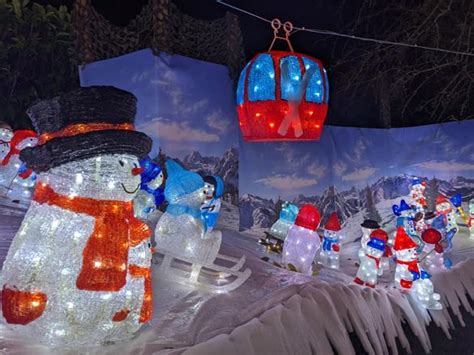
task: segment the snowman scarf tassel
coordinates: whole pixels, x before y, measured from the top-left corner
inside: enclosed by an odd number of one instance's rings
[[[152,301],[151,273],[149,269],[135,265],[128,265],[128,256],[129,248],[137,246],[151,236],[151,231],[147,225],[134,217],[132,202],[95,200],[91,198],[71,197],[58,194],[52,188],[45,184],[39,184],[36,188],[33,200],[40,204],[47,204],[78,213],[86,214],[95,218],[94,229],[87,242],[83,252],[83,259],[82,268],[76,281],[76,285],[78,289],[90,291],[118,291],[126,285],[127,268],[131,277],[138,278],[144,278],[144,298],[139,321],[144,322],[151,319]]]

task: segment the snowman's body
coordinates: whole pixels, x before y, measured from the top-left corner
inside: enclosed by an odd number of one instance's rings
[[[444,257],[443,253],[438,253],[435,249],[435,244],[426,243],[424,247],[423,252],[425,256],[423,260],[423,264],[430,273],[435,273],[441,270],[445,269],[444,261]]]
[[[340,255],[341,239],[341,235],[337,232],[326,230],[324,232],[323,243],[320,254],[319,258],[319,262],[323,265],[332,268],[338,269],[340,266]]]
[[[449,202],[445,202],[437,204],[436,208],[436,212],[438,216],[440,215],[444,217],[446,222],[446,228],[445,226],[446,231],[454,230],[458,231],[458,227],[456,219],[456,215],[455,211],[451,208],[451,206]]]
[[[414,208],[416,212],[424,212],[424,208],[427,204],[426,201],[424,191],[425,193],[425,186],[424,186],[420,183],[413,185],[410,190],[410,195],[411,205],[415,207]]]
[[[374,287],[377,283],[378,276],[382,275],[382,267],[381,260],[383,253],[383,251],[377,249],[366,245],[366,248],[364,249],[364,253],[360,259],[360,265],[356,275],[355,283],[364,284],[370,287]]]
[[[203,188],[186,195],[179,197],[171,202],[167,209],[158,222],[155,232],[155,241],[159,252],[163,254],[168,254],[182,257],[193,262],[203,264],[212,264],[216,258],[220,247],[222,235],[220,231],[213,231],[205,234],[201,216],[200,207],[205,198],[204,187]],[[165,267],[170,265],[162,265]]]
[[[376,229],[371,229],[363,227],[361,227],[362,231],[361,244],[361,246],[358,251],[358,256],[360,261],[362,261],[363,256],[364,258],[366,248],[368,243],[370,239],[370,234]]]
[[[157,203],[155,195],[150,191],[155,191],[160,188],[163,183],[164,178],[161,172],[156,178],[152,180],[147,183],[147,189],[140,189],[134,199],[134,211],[136,217],[144,220],[148,219],[149,215],[155,211],[157,207]]]
[[[396,254],[395,284],[398,288],[405,289],[410,289],[412,286],[414,278],[413,273],[415,272],[419,272],[418,258],[418,254],[415,248],[410,248],[401,250],[395,252]]]
[[[54,203],[34,200],[29,209],[8,253],[2,272],[2,286],[27,292],[40,292],[48,297],[44,310],[40,316],[24,325],[15,325],[23,333],[48,344],[86,345],[118,340],[137,331],[141,327],[145,297],[149,302],[150,294],[145,294],[145,283],[151,281],[149,273],[151,254],[149,246],[149,238],[144,237],[132,247],[130,242],[128,250],[128,261],[118,266],[122,270],[126,269],[126,282],[119,290],[103,291],[88,289],[79,289],[79,276],[83,270],[85,251],[99,219],[86,213],[77,213],[68,208],[60,207]],[[39,190],[48,185],[59,196],[69,196],[73,204],[75,197],[96,200],[98,208],[104,203],[117,203],[116,209],[120,209],[119,203],[129,203],[131,212],[131,201],[140,181],[138,176],[130,175],[130,170],[139,161],[132,155],[105,155],[95,158],[72,162],[59,166],[39,175]],[[94,261],[94,267],[99,269],[108,263],[104,261]],[[132,239],[134,231],[129,229],[129,238]],[[113,238],[113,235],[103,235],[104,238]],[[112,234],[113,227],[108,229]]]
[[[310,274],[312,270],[312,264],[320,245],[320,238],[317,232],[297,225],[292,225],[290,228],[284,243],[282,262],[285,264],[292,264],[300,272],[306,274]]]

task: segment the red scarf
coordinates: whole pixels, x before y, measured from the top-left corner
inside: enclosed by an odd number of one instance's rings
[[[151,296],[151,271],[137,270],[137,266],[128,264],[128,253],[130,247],[135,247],[151,236],[151,231],[147,225],[134,217],[132,202],[97,200],[91,198],[77,197],[70,197],[58,194],[50,187],[43,183],[39,183],[35,190],[33,200],[40,204],[46,204],[59,207],[77,213],[86,214],[95,218],[94,230],[90,236],[83,251],[83,260],[81,270],[76,281],[77,289],[92,291],[118,291],[124,287],[126,283],[127,269],[133,277],[145,277],[145,289],[144,302],[140,321],[151,319],[151,309],[152,305]]]
[[[375,261],[377,269],[379,268],[380,260],[380,258],[377,258],[371,255],[366,254],[367,257],[373,259]]]
[[[412,272],[420,273],[418,262],[418,260],[408,261],[404,261],[397,259],[396,262],[398,264],[408,265],[408,269],[411,273]]]

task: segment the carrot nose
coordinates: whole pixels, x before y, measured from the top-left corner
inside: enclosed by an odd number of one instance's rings
[[[136,167],[132,169],[132,175],[137,176],[135,175],[140,175],[144,170],[144,169],[140,167]]]

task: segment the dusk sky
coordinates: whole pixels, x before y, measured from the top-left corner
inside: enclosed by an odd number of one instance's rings
[[[385,130],[381,129],[365,129],[346,127],[325,127],[320,142],[282,143],[240,143],[240,194],[249,193],[263,197],[274,198],[279,196],[290,199],[299,194],[310,196],[320,194],[331,184],[341,191],[355,186],[360,188],[372,183],[383,176],[393,176],[404,174],[450,179],[457,176],[474,177],[474,143],[470,132],[474,132],[474,120],[464,122]]]
[[[181,158],[196,149],[203,155],[221,156],[223,152],[232,146],[238,146],[238,127],[234,101],[233,87],[226,66],[200,61],[177,55],[170,56],[162,51],[159,56],[154,56],[149,48],[123,56],[86,65],[80,69],[81,86],[102,85],[112,85],[132,92],[138,97],[138,108],[136,120],[136,127],[153,138],[154,144],[152,155],[156,153],[160,144],[165,152],[171,156]]]

